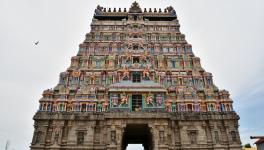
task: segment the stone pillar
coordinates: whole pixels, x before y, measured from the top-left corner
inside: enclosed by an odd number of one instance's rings
[[[174,132],[174,136],[175,140],[173,140],[175,144],[175,150],[180,150],[181,148],[181,139],[180,130],[179,123],[177,120],[175,123]]]
[[[211,131],[210,125],[209,121],[204,121],[203,124],[204,129],[206,133],[207,141],[207,145],[208,149],[211,149],[213,146],[212,136]]]
[[[159,127],[156,131],[156,135],[157,135],[155,139],[157,139],[158,143],[158,150],[168,150],[167,139],[167,131],[165,127],[163,126],[159,126]]]
[[[109,135],[108,134],[108,139],[109,143],[108,141],[109,144],[107,146],[107,150],[122,150],[122,139],[123,133],[122,128],[115,126],[111,126],[107,131]]]

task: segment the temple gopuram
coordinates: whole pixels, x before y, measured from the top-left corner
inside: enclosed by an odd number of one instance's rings
[[[91,25],[91,31],[85,35],[85,40],[80,44],[78,54],[72,57],[70,67],[65,71],[60,73],[59,82],[54,88],[45,90],[39,102],[40,106],[34,117],[34,134],[30,149],[35,150],[125,150],[128,144],[142,144],[145,150],[242,150],[238,126],[239,117],[233,109],[232,100],[228,91],[219,89],[214,83],[211,74],[203,69],[200,62],[200,58],[194,55],[192,47],[185,39],[185,35],[180,32],[180,26],[175,9],[170,6],[164,9],[142,9],[136,1],[129,9],[106,8],[98,6],[95,10]]]

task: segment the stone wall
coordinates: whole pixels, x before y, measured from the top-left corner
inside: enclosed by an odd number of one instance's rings
[[[241,150],[241,144],[238,129],[238,115],[234,112],[218,113],[220,112],[202,113],[186,113],[182,112],[174,113],[167,113],[159,112],[155,113],[139,112],[97,113],[55,113],[39,112],[34,116],[35,124],[35,130],[32,142],[31,150],[37,150],[48,149],[52,150],[71,149],[91,149],[114,150],[122,150],[122,139],[124,130],[127,125],[133,124],[134,126],[145,124],[149,127],[152,137],[152,146],[154,150],[172,150],[199,149],[236,150]]]

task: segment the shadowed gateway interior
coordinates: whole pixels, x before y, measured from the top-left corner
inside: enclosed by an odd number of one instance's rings
[[[153,142],[154,144],[152,137],[152,133],[151,135],[150,129],[147,124],[128,124],[125,129],[123,134],[122,145],[122,150],[126,150],[128,144],[142,144],[144,148],[144,150],[152,150],[153,148]]]

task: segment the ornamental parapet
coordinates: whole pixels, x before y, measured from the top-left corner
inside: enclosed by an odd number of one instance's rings
[[[169,113],[159,112],[153,113],[155,112],[109,112],[105,113],[101,112],[37,112],[34,117],[33,119],[42,120],[54,119],[55,120],[96,120],[117,119],[127,119],[131,118],[138,119],[157,119],[155,118],[164,119],[168,119],[176,121],[176,120],[180,121],[199,120],[230,120],[239,119],[239,117],[236,112],[232,111],[230,112],[194,112],[190,113],[184,112],[175,112]]]

